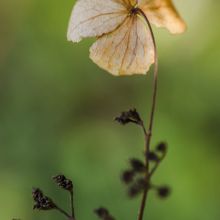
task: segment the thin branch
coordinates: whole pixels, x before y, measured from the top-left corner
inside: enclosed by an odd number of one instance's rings
[[[65,211],[61,208],[56,205],[55,209],[61,213],[62,214],[66,216],[68,220],[72,220],[73,218]]]
[[[150,151],[150,145],[152,133],[154,119],[156,104],[157,91],[158,77],[158,59],[156,43],[153,31],[150,23],[147,17],[144,12],[140,9],[138,7],[138,12],[145,20],[149,28],[153,43],[154,47],[154,62],[155,60],[154,67],[154,74],[153,85],[152,104],[151,109],[149,122],[149,126],[147,132],[145,132],[145,155],[149,155],[148,154]],[[146,188],[143,193],[138,215],[138,220],[142,220],[145,208],[145,206],[148,194],[148,188]],[[146,173],[145,178],[147,182],[149,179],[149,161],[146,156],[145,158],[146,168]]]
[[[161,162],[162,162],[166,155],[166,153],[164,153],[162,157],[161,157],[159,161],[156,162],[156,163],[152,169],[149,173],[149,180],[151,178],[159,166]]]
[[[145,138],[147,136],[147,132],[144,124],[143,121],[142,121],[140,125],[144,133]],[[146,143],[146,138],[145,141]]]
[[[71,190],[70,193],[71,209],[71,215],[73,220],[75,220],[75,216],[74,207],[73,194],[73,190]]]

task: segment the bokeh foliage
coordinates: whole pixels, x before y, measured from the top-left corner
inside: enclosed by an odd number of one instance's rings
[[[141,156],[144,141],[140,130],[133,126],[123,127],[115,124],[112,119],[121,111],[135,106],[146,119],[150,101],[152,72],[146,77],[140,76],[116,78],[101,70],[88,59],[88,49],[93,40],[86,40],[79,44],[74,45],[66,41],[66,29],[73,1],[13,0],[1,0],[0,7],[0,137],[1,150],[0,157],[0,205],[0,219],[10,219],[14,217],[24,219],[62,219],[56,212],[40,213],[32,211],[31,186],[39,186],[50,195],[54,195],[63,206],[67,204],[65,200],[66,196],[59,192],[50,179],[51,176],[61,172],[73,179],[75,185],[76,212],[79,220],[96,218],[92,210],[100,205],[107,206],[118,219],[136,219],[139,200],[128,200],[119,179],[119,174],[126,166],[127,158],[134,156]],[[220,29],[218,29],[220,2],[212,0],[202,0],[198,1],[175,1],[181,13],[188,24],[188,32],[180,36],[172,36],[163,29],[155,29],[159,50],[160,71],[158,104],[153,141],[153,145],[162,140],[169,142],[169,154],[155,177],[160,184],[166,182],[172,186],[173,194],[168,200],[161,202],[152,194],[149,199],[146,215],[152,220],[164,219],[193,220],[220,219],[220,190],[219,185],[220,161],[219,138],[220,128],[220,85],[220,62]]]

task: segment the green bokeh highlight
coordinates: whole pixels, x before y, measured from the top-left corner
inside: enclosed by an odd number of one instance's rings
[[[0,173],[1,177],[0,186],[0,219],[10,219],[14,218],[43,220],[50,219],[56,220],[64,218],[55,212],[42,213],[32,210],[31,186],[39,186],[50,196],[54,197],[63,207],[68,206],[66,192],[61,192],[52,182],[50,177],[61,172],[74,180],[76,211],[79,220],[96,219],[93,209],[101,205],[108,207],[118,219],[136,219],[140,198],[133,200],[126,198],[125,189],[119,179],[120,172],[126,167],[127,159],[134,156],[140,157],[144,143],[141,131],[133,126],[121,127],[111,120],[121,111],[134,106],[140,111],[146,121],[150,103],[152,72],[147,76],[114,77],[94,65],[88,57],[89,46],[94,40],[86,40],[78,44],[72,44],[66,41],[66,30],[73,1],[13,0],[1,0],[0,7],[0,128]],[[154,29],[158,44],[160,70],[158,103],[154,130],[153,145],[162,140],[169,142],[169,154],[154,179],[159,184],[165,183],[172,186],[172,196],[163,202],[157,199],[153,193],[149,197],[145,219],[158,220],[176,219],[181,220],[220,220],[220,190],[219,185],[220,161],[219,138],[220,128],[220,104],[219,100],[220,90],[220,61],[220,31],[218,27],[220,4],[216,1],[175,1],[188,26],[188,31],[180,36],[173,36],[163,29]]]

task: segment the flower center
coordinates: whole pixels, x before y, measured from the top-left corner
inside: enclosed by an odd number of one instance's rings
[[[139,8],[137,6],[133,6],[130,10],[130,14],[132,15],[136,15],[139,11]]]

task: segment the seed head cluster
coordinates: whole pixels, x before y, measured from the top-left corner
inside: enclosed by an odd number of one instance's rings
[[[95,210],[94,211],[99,218],[103,220],[115,220],[113,216],[111,216],[111,215],[107,209],[102,207],[99,208]]]
[[[55,209],[56,207],[56,206],[52,200],[53,199],[51,199],[43,194],[43,192],[38,188],[34,188],[32,192],[33,200],[34,198],[35,203],[33,207],[33,209],[42,210],[48,210]]]
[[[129,123],[133,123],[135,124],[142,125],[143,123],[143,122],[139,114],[136,109],[130,109],[132,110],[125,111],[120,114],[120,116],[116,117],[115,120],[120,123],[120,124],[125,125]]]
[[[64,175],[57,175],[53,177],[53,179],[57,185],[63,189],[67,190],[68,191],[73,191],[73,184],[71,180],[66,178]]]
[[[133,198],[145,190],[156,190],[158,197],[164,198],[168,196],[171,190],[167,187],[159,187],[151,184],[151,177],[154,173],[158,166],[164,158],[167,152],[167,146],[163,141],[156,146],[154,150],[145,152],[144,163],[142,160],[135,158],[129,159],[129,168],[124,171],[121,176],[121,179],[125,184],[128,188],[128,193],[129,197]],[[146,138],[148,137],[142,120],[140,115],[135,108],[130,110],[122,112],[120,116],[119,116],[114,119],[120,123],[120,124],[125,125],[129,123],[133,123],[142,127]]]

